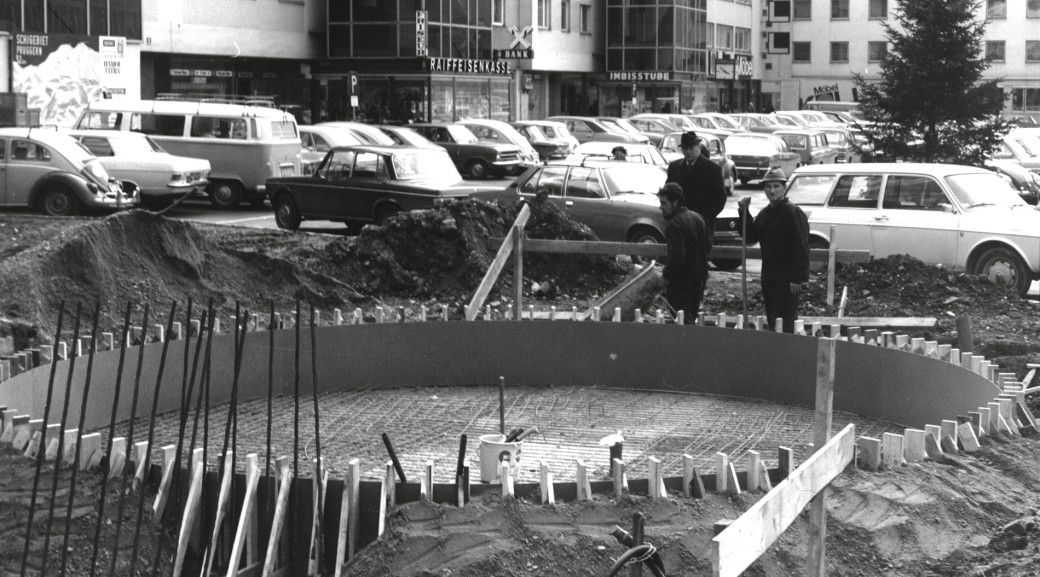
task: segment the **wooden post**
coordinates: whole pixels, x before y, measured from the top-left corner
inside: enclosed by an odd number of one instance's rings
[[[613,482],[614,496],[619,497],[623,494],[625,487],[625,467],[624,462],[619,459],[613,459]]]
[[[192,468],[188,495],[182,517],[178,540],[174,569],[172,577],[180,577],[183,569],[184,560],[194,525],[197,512],[197,507],[201,496],[202,480],[202,463],[196,463]]]
[[[555,500],[553,482],[553,476],[545,461],[539,461],[540,477],[540,483],[541,503],[544,504],[555,505]]]
[[[249,531],[249,522],[256,504],[256,492],[260,475],[257,454],[247,454],[246,474],[247,474],[245,491],[228,567],[227,577],[236,577],[243,552],[246,545],[246,538]]]
[[[263,568],[262,577],[272,577],[275,570],[278,554],[278,545],[281,540],[282,532],[285,522],[286,512],[288,507],[290,490],[292,484],[292,480],[288,457],[277,458],[276,465],[278,470],[279,484],[277,499]]]
[[[727,454],[720,452],[715,453],[716,471],[716,491],[719,493],[723,493],[727,492],[728,486],[728,480],[727,473],[729,460]]]
[[[692,456],[685,454],[682,456],[683,464],[683,496],[701,499],[705,497],[705,491],[703,481],[694,464],[694,460]]]
[[[514,224],[513,229],[513,236],[514,244],[513,248],[514,256],[513,287],[514,304],[513,311],[513,320],[519,321],[522,317],[523,268],[523,227]]]
[[[360,501],[360,459],[354,458],[348,462],[348,470],[350,513],[348,532],[348,560],[353,559],[356,554],[359,535]]]
[[[591,500],[592,496],[590,482],[588,477],[587,468],[583,460],[579,459],[576,459],[576,483],[577,501],[586,501]]]
[[[817,355],[817,371],[816,408],[814,416],[814,446],[817,451],[826,445],[831,438],[832,410],[834,387],[836,340],[831,337],[818,340]],[[814,577],[825,577],[826,573],[825,557],[826,553],[825,543],[826,531],[826,502],[827,488],[825,487],[812,499],[810,514],[809,543],[809,552],[806,568],[807,575]],[[828,281],[831,298],[833,298],[834,243],[831,242],[830,262]],[[832,239],[834,233],[832,225]]]
[[[747,466],[748,480],[747,487],[748,491],[758,491],[761,485],[761,479],[762,465],[760,453],[753,450],[749,450],[747,456]]]
[[[209,576],[211,572],[212,567],[217,550],[221,527],[229,505],[233,463],[234,456],[232,451],[225,452],[223,472],[218,497],[218,501],[210,543],[204,558],[202,575]]]
[[[826,304],[829,312],[833,311],[834,307],[836,256],[836,225],[831,225],[829,230],[830,238],[828,249],[828,262],[827,283]]]

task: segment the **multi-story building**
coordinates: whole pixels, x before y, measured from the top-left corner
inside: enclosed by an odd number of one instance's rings
[[[709,0],[707,7],[707,46],[709,51],[707,100],[703,103],[694,103],[694,111],[742,111],[757,110],[762,108],[760,80],[762,76],[761,38],[758,32],[757,15],[752,0]]]
[[[859,73],[868,81],[880,80],[880,62],[889,49],[884,24],[896,25],[895,11],[898,3],[894,0],[769,0],[764,8],[762,30],[767,37],[761,89],[777,108],[794,109],[812,99],[857,100],[852,74]],[[1040,115],[1040,3],[1036,0],[985,0],[979,4],[978,20],[986,20],[984,51],[992,66],[982,75],[988,79],[1000,79],[1007,98],[1004,113]]]

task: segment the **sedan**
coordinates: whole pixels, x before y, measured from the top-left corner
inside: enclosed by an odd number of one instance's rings
[[[785,141],[792,150],[800,155],[802,165],[832,163],[837,161],[837,151],[829,145],[826,134],[819,130],[813,129],[786,129],[773,133]]]
[[[1020,295],[1025,295],[1034,279],[1040,278],[1040,212],[1027,204],[996,173],[980,168],[947,164],[901,163],[817,165],[798,169],[791,178],[787,197],[808,214],[811,247],[824,248],[834,243],[838,249],[868,250],[875,259],[904,253],[927,264],[944,266],[952,270],[986,276],[995,282],[1013,286]]]
[[[501,177],[511,172],[522,163],[520,149],[515,145],[504,143],[493,144],[480,141],[474,133],[462,124],[442,123],[423,123],[408,125],[413,129],[435,144],[441,146],[448,152],[458,171],[466,174],[474,178]]]
[[[326,125],[319,125],[311,126],[301,124],[298,128],[301,141],[301,165],[303,174],[310,174],[325,157],[333,147],[366,144],[354,132],[345,128]]]
[[[325,220],[343,222],[350,228],[368,224],[383,225],[393,215],[406,211],[436,208],[486,188],[466,186],[445,151],[400,146],[390,147],[365,145],[333,148],[310,176],[268,178],[267,186],[275,213],[276,224],[283,229],[296,230],[303,220]]]
[[[619,146],[625,147],[627,160],[629,162],[649,164],[662,167],[667,167],[668,162],[659,150],[653,144],[631,144],[621,145],[616,143],[593,141],[580,144],[568,158],[579,161],[587,157],[600,160],[611,160],[613,149]]]
[[[101,161],[69,135],[45,129],[15,128],[0,128],[0,151],[11,151],[0,155],[0,168],[6,176],[0,180],[0,206],[32,206],[49,215],[68,216],[77,214],[84,208],[123,209],[136,207],[139,202],[137,185],[130,181],[121,183],[110,175]]]
[[[537,193],[542,193],[572,218],[590,227],[600,241],[655,243],[664,243],[665,224],[656,194],[666,181],[666,171],[662,168],[644,164],[588,160],[581,162],[569,160],[531,168],[503,190],[473,193],[472,198],[503,203],[513,203],[523,199],[532,199]]]
[[[563,159],[578,145],[578,141],[567,132],[566,126],[560,122],[547,121],[527,120],[513,122],[512,125],[520,134],[524,136],[537,151],[542,161]]]
[[[203,192],[208,184],[207,178],[211,168],[210,162],[205,159],[172,155],[168,153],[148,136],[142,133],[111,130],[73,130],[68,133],[99,158],[101,163],[114,178],[133,182],[139,187],[142,204],[151,209],[160,209],[168,206],[178,197],[194,192]]]
[[[569,132],[580,142],[594,141],[592,140],[625,143],[649,142],[647,137],[616,129],[596,118],[579,116],[551,116],[546,119],[565,124]]]
[[[751,132],[762,133],[772,133],[778,130],[782,130],[786,126],[777,123],[774,117],[765,114],[747,113],[741,114],[732,114],[731,116]]]
[[[797,153],[793,152],[784,140],[772,134],[744,133],[737,133],[726,138],[725,142],[729,156],[733,161],[736,167],[736,174],[742,185],[746,185],[751,180],[757,180],[763,177],[768,169],[773,166],[778,166],[789,176],[801,163],[801,156]]]

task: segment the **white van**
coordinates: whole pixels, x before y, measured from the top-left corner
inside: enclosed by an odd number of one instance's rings
[[[91,102],[73,127],[80,130],[100,129],[142,132],[150,136],[171,154],[208,159],[212,167],[206,191],[213,205],[220,208],[233,208],[245,200],[256,206],[262,206],[266,198],[265,183],[269,177],[301,175],[301,143],[295,119],[292,114],[264,105],[182,100],[140,100],[104,99]]]

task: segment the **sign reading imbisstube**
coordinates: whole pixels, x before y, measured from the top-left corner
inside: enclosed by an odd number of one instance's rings
[[[672,71],[612,71],[608,73],[608,80],[613,81],[637,82],[644,81],[662,81],[673,80],[674,76]]]

